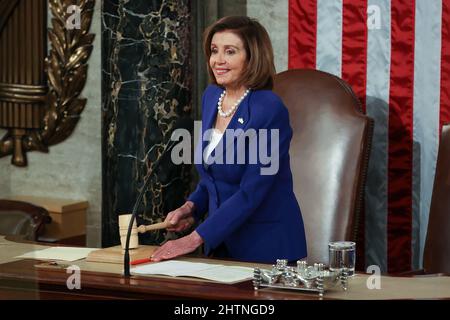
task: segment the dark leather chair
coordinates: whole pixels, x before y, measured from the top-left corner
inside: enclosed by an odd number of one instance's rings
[[[428,224],[426,241],[424,251],[424,273],[429,274],[442,273],[446,273],[450,274],[450,123],[443,127],[438,154],[436,170]]]
[[[51,222],[51,218],[47,210],[43,208],[26,202],[11,200],[6,200],[0,199],[0,235],[9,235],[18,236],[24,240],[37,241],[39,236],[43,233],[45,225],[46,224]]]
[[[301,69],[302,70],[289,70],[276,75],[275,79],[274,92],[280,96],[289,110],[293,136],[290,148],[291,164],[294,181],[294,190],[301,208],[306,232],[309,263],[321,262],[328,263],[328,242],[333,241],[348,240],[355,241],[357,236],[360,212],[363,206],[365,181],[373,131],[373,120],[363,114],[360,103],[347,83],[335,76],[321,71]]]

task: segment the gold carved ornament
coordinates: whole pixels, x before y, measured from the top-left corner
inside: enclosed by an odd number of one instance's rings
[[[80,98],[80,94],[85,85],[88,67],[87,63],[92,51],[92,45],[95,35],[88,32],[91,24],[95,0],[78,0],[77,4],[80,14],[80,28],[67,29],[66,24],[72,14],[68,8],[73,5],[72,0],[49,0],[49,5],[52,15],[51,23],[53,27],[48,30],[48,36],[51,46],[50,52],[45,59],[45,71],[47,75],[48,91],[45,97],[45,112],[39,129],[26,129],[17,144],[17,136],[8,132],[0,142],[0,158],[9,155],[13,155],[12,164],[19,166],[27,166],[25,154],[28,151],[34,151],[49,152],[49,146],[57,144],[63,141],[71,135],[78,122],[87,102],[86,98]]]

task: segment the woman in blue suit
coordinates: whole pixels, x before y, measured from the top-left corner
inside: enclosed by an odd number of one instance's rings
[[[222,18],[206,30],[204,44],[205,54],[208,60],[208,70],[212,84],[204,92],[202,103],[202,141],[195,152],[202,160],[196,165],[200,179],[197,187],[183,206],[169,213],[165,219],[171,224],[169,231],[182,231],[208,215],[193,232],[182,238],[166,243],[152,254],[153,262],[168,259],[189,253],[204,244],[206,254],[246,261],[272,263],[279,259],[293,261],[306,257],[306,242],[301,212],[293,190],[293,182],[289,159],[289,147],[292,136],[288,111],[279,97],[271,91],[275,72],[272,47],[266,30],[256,20],[238,16]]]

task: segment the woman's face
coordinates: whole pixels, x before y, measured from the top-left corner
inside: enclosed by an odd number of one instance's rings
[[[218,32],[213,35],[211,43],[211,55],[209,60],[210,66],[214,74],[217,84],[226,87],[233,88],[241,78],[247,63],[247,55],[245,50],[243,41],[235,34],[229,31],[221,31],[223,32]]]

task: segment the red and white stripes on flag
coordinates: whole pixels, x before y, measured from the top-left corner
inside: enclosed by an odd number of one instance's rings
[[[364,229],[366,266],[374,264],[379,265],[382,271],[397,272],[421,267],[429,213],[441,124],[450,122],[450,0],[403,0],[289,0],[289,68],[312,68],[335,74],[348,82],[360,99],[367,114],[375,120],[375,126],[366,192],[365,224]]]

